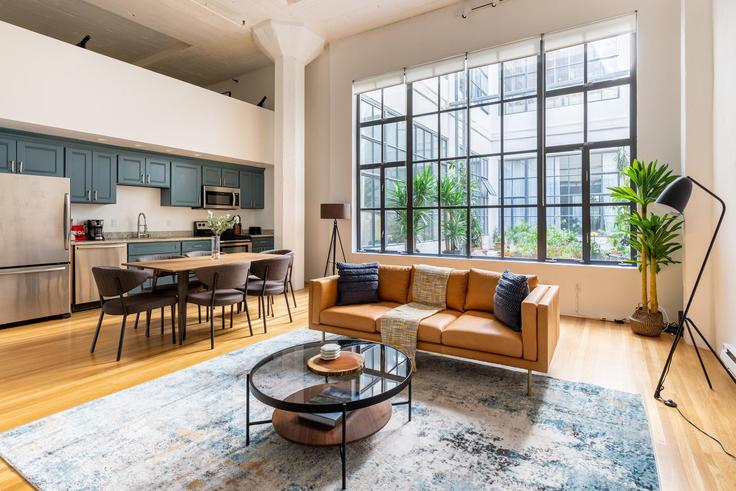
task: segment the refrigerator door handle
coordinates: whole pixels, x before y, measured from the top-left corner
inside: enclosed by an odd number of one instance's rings
[[[35,267],[12,269],[0,270],[0,275],[6,275],[29,274],[42,272],[46,272],[63,271],[69,267],[66,265],[60,265],[62,266],[44,267]]]
[[[70,245],[70,233],[71,235],[70,226],[70,197],[69,193],[64,193],[64,214],[63,227],[64,247],[68,252]]]

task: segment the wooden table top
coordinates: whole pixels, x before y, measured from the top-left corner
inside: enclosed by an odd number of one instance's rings
[[[241,262],[252,262],[258,260],[268,259],[281,256],[273,254],[253,253],[233,253],[229,254],[221,254],[220,259],[214,260],[209,256],[203,256],[188,258],[179,258],[153,261],[127,262],[121,264],[125,266],[175,273],[193,270],[199,268],[210,266],[236,263]]]

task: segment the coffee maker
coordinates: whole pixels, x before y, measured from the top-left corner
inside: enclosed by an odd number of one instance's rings
[[[104,240],[103,231],[103,219],[94,219],[92,220],[87,220],[87,236],[89,240]]]

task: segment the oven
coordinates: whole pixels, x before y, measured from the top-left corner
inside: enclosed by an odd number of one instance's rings
[[[252,242],[244,240],[222,240],[220,249],[222,253],[232,253],[247,252],[251,252],[252,246]]]
[[[240,193],[239,189],[204,185],[202,188],[202,207],[206,209],[222,209],[229,210],[238,209],[240,206]]]

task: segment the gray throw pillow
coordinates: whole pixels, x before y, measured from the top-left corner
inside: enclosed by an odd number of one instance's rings
[[[515,331],[520,332],[522,327],[521,322],[521,309],[523,301],[530,293],[527,276],[514,274],[506,268],[498,283],[494,296],[494,317]]]
[[[337,263],[339,276],[338,281],[338,298],[337,305],[346,305],[370,303],[376,303],[380,301],[378,294],[378,270],[379,266],[376,262],[363,264]]]

